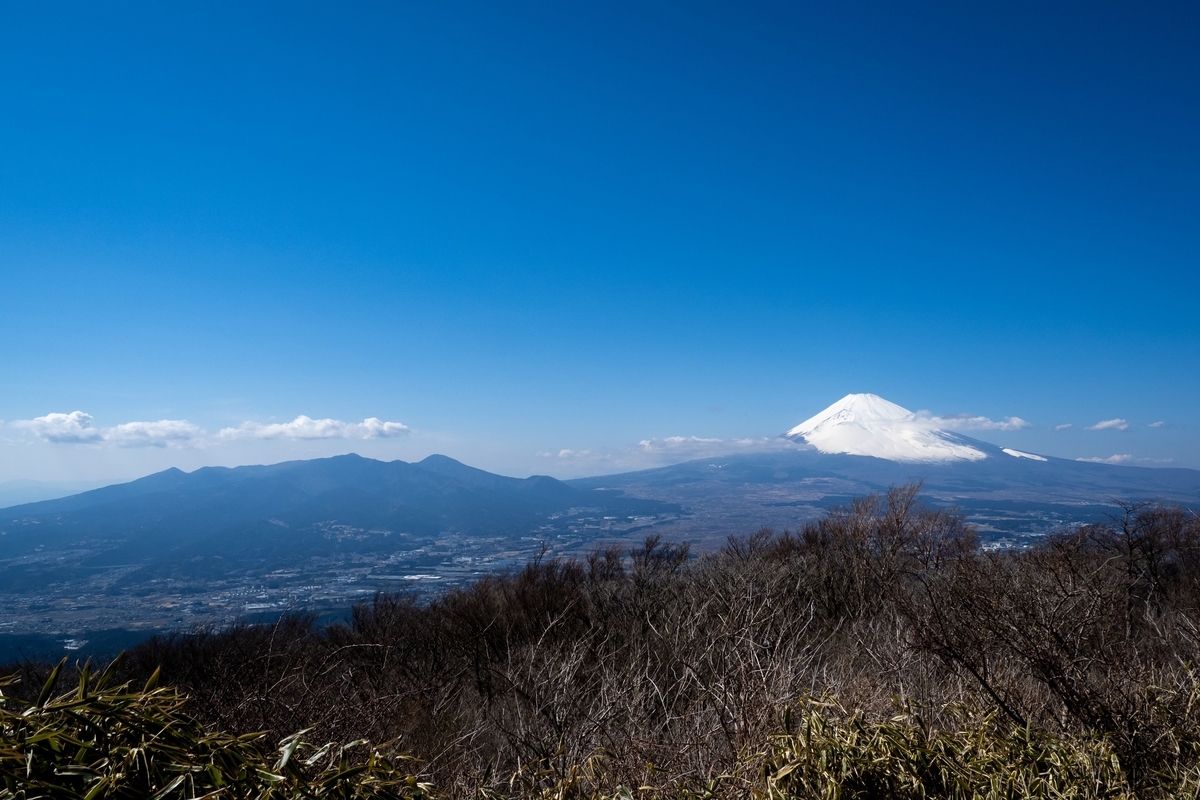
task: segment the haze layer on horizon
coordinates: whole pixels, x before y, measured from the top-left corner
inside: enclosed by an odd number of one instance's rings
[[[1043,455],[1200,468],[1200,145],[1200,61],[1194,57],[1200,9],[1168,3],[1121,10],[1087,4],[900,8],[880,2],[815,9],[772,3],[749,8],[622,4],[279,4],[9,4],[0,11],[0,146],[7,155],[0,188],[0,481],[128,479],[171,466],[262,463],[348,452],[413,461],[436,451],[497,472],[568,477],[649,466],[759,442],[782,433],[849,392],[869,392],[942,418],[985,419],[968,435]]]

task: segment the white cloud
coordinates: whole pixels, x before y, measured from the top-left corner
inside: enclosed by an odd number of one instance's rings
[[[557,452],[539,452],[538,456],[565,459],[586,459],[615,461],[643,456],[664,456],[688,458],[716,454],[730,455],[735,453],[798,448],[795,443],[780,437],[729,439],[688,436],[672,436],[643,439],[635,445],[614,450],[597,451],[590,449],[562,449]]]
[[[26,430],[46,441],[58,443],[83,443],[100,441],[103,437],[103,431],[92,427],[93,416],[77,410],[70,413],[53,412],[30,420],[18,420],[11,423],[15,428]]]
[[[1119,418],[1107,420],[1101,421],[1089,427],[1086,429],[1092,431],[1109,430],[1114,430],[1125,431],[1129,426],[1128,420]]]
[[[161,447],[191,443],[198,443],[204,439],[205,433],[200,427],[185,420],[165,420],[156,421],[132,422],[120,424],[104,430],[104,440],[122,447]]]
[[[1065,423],[1054,426],[1054,431],[1060,431],[1072,428],[1074,424],[1070,423]]]
[[[55,412],[29,420],[19,420],[12,423],[14,427],[28,431],[42,440],[55,443],[109,443],[124,447],[154,446],[159,447],[195,442],[202,439],[205,434],[201,428],[185,420],[134,421],[107,428],[93,427],[93,417],[81,411],[68,413]]]
[[[668,437],[645,439],[640,441],[637,447],[644,452],[678,452],[682,450],[690,451],[697,450],[706,450],[722,444],[725,440],[718,438],[710,438],[691,436],[672,436]]]
[[[1076,458],[1077,461],[1092,463],[1115,464],[1122,464],[1131,463],[1144,465],[1167,464],[1173,463],[1174,459],[1170,458],[1160,458],[1134,457],[1129,454],[1118,454],[1105,458],[1100,457],[1082,458]]]
[[[393,421],[385,422],[377,418],[366,418],[360,426],[366,435],[361,438],[388,438],[407,434],[411,432],[410,428],[402,423]]]
[[[927,412],[920,412],[916,415],[918,420],[928,421],[936,427],[945,430],[969,431],[976,430],[988,430],[1011,431],[1019,430],[1031,427],[1030,423],[1018,417],[1010,416],[996,421],[984,416],[966,414],[954,415],[947,417],[928,416]]]
[[[223,440],[246,439],[278,439],[301,440],[326,439],[373,439],[400,436],[410,432],[409,427],[399,422],[385,422],[377,418],[367,418],[361,423],[350,423],[328,418],[315,420],[304,415],[300,415],[290,422],[266,424],[248,421],[236,428],[224,428],[217,434]]]
[[[1153,428],[1161,428],[1165,427],[1165,421],[1157,421],[1149,424],[1148,423],[1148,427]]]
[[[698,458],[716,455],[728,455],[744,452],[756,452],[785,449],[796,449],[796,444],[780,437],[766,437],[731,439],[711,438],[691,436],[673,436],[669,437],[644,439],[638,443],[637,448],[643,454],[687,458]]]
[[[1101,457],[1077,458],[1076,460],[1082,462],[1108,464],[1122,464],[1132,461],[1133,457],[1129,454],[1115,454],[1106,458]]]
[[[92,416],[79,410],[68,414],[55,412],[29,420],[19,420],[12,423],[13,427],[26,431],[48,443],[105,444],[124,447],[206,446],[214,441],[204,429],[186,420],[133,421],[104,428],[94,427]],[[308,440],[313,439],[349,439],[368,440],[399,436],[411,432],[408,427],[398,422],[386,422],[376,418],[368,418],[359,423],[349,423],[331,419],[314,419],[301,415],[291,422],[266,424],[248,421],[238,427],[222,429],[215,440],[264,439]]]
[[[687,461],[692,459],[727,456],[741,453],[801,449],[805,446],[780,437],[729,439],[689,436],[670,436],[644,439],[635,445],[609,449],[562,449],[556,452],[544,451],[537,454],[543,458],[552,459],[563,468],[593,474],[616,471],[644,469]]]

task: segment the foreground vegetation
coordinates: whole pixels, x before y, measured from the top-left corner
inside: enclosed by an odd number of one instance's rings
[[[453,797],[1195,797],[1200,791],[1200,681],[1193,669],[1200,635],[1200,520],[1183,509],[1151,505],[1123,507],[1113,523],[1061,532],[1028,552],[983,551],[959,515],[922,507],[912,486],[862,499],[793,534],[764,531],[699,557],[652,538],[632,553],[598,552],[584,561],[537,561],[516,575],[488,578],[427,605],[385,594],[355,609],[351,624],[322,628],[305,616],[286,617],[276,625],[154,639],[99,676],[72,674],[73,689],[53,700],[68,672],[25,663],[0,706],[0,797],[141,797],[170,786],[168,797],[415,797],[428,792]]]
[[[111,687],[114,664],[94,681],[87,665],[81,670],[76,691],[51,699],[62,665],[53,670],[37,699],[31,703],[6,697],[0,707],[0,797],[105,798],[227,797],[234,798],[425,798],[427,788],[403,769],[404,764],[360,742],[317,748],[305,744],[302,731],[283,740],[277,757],[262,746],[263,734],[234,735],[207,731],[197,720],[182,711],[186,699],[174,690],[156,688],[156,673],[141,691],[130,691],[127,685]]]

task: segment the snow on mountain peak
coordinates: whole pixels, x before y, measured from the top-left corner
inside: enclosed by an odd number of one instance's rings
[[[824,453],[869,456],[903,462],[938,462],[985,459],[988,455],[963,441],[953,433],[939,429],[930,417],[918,415],[877,395],[864,393],[848,395],[804,422],[787,431],[786,437],[803,441]]]
[[[845,423],[865,423],[869,421],[906,420],[916,417],[912,412],[875,394],[863,393],[859,394],[849,394],[806,421],[788,431],[787,436],[807,435],[823,426]]]

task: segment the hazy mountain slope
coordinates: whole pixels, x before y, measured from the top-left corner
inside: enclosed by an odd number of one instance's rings
[[[960,438],[989,455],[988,459],[947,463],[901,463],[873,457],[820,453],[810,449],[700,459],[657,469],[567,481],[577,488],[631,489],[647,486],[665,486],[701,483],[736,486],[764,483],[777,484],[840,479],[873,491],[912,480],[923,480],[927,493],[949,496],[957,494],[1027,497],[1031,500],[1063,502],[1155,498],[1186,503],[1200,502],[1200,471],[1177,468],[1149,468],[1087,463],[1048,457],[1043,462],[1008,456],[997,446],[965,437]]]
[[[419,463],[384,462],[349,456],[264,466],[201,469],[191,473],[169,470],[126,484],[99,489],[73,497],[0,509],[0,535],[4,544],[4,559],[0,567],[0,589],[21,573],[47,574],[80,569],[164,563],[176,570],[182,561],[218,557],[231,564],[243,561],[280,568],[304,558],[344,552],[385,552],[401,548],[400,540],[421,541],[449,533],[477,537],[513,537],[539,530],[549,533],[569,530],[573,519],[589,512],[615,518],[671,512],[669,504],[570,486],[543,476],[521,479],[493,475],[438,455]],[[86,565],[75,556],[86,552]]]
[[[1037,533],[1068,523],[1093,521],[1115,511],[1114,500],[1162,500],[1200,507],[1200,471],[1103,465],[1051,458],[1041,461],[1009,456],[996,446],[961,436],[962,441],[986,454],[988,458],[940,463],[901,463],[873,457],[821,453],[811,448],[703,459],[651,470],[569,481],[578,488],[621,489],[625,494],[681,504],[688,516],[662,528],[669,535],[713,544],[729,533],[744,533],[760,525],[793,528],[832,505],[847,502],[852,496],[885,490],[890,486],[917,480],[924,482],[924,495],[933,503],[960,506],[985,533],[996,538]]]
[[[45,500],[62,498],[103,486],[105,481],[41,481],[20,479],[19,480],[0,481],[0,509],[16,505],[38,502]]]

